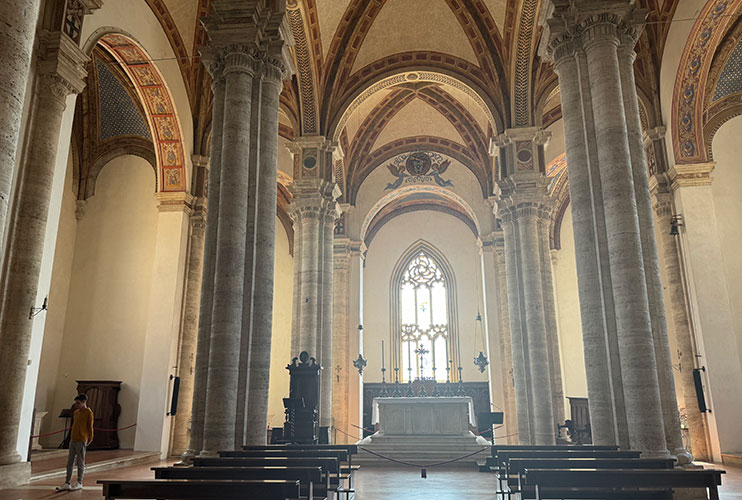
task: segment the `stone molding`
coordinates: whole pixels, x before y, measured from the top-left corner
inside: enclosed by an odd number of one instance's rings
[[[185,192],[159,192],[155,194],[158,201],[157,209],[160,213],[167,212],[177,212],[181,211],[186,213],[189,217],[193,215],[196,198],[190,194]]]
[[[685,164],[678,164],[672,167],[668,171],[668,176],[672,192],[683,187],[710,186],[713,183],[711,174],[715,166],[715,162],[703,162],[705,163]]]
[[[295,224],[307,219],[318,219],[328,222],[334,222],[340,215],[342,211],[336,200],[339,195],[339,189],[336,184],[318,179],[296,179],[289,187],[293,197],[288,209],[289,214]]]

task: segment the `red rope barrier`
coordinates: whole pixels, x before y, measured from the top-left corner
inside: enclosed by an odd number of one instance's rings
[[[126,430],[133,427],[138,424],[135,423],[128,426],[117,429],[107,429],[94,427],[94,430],[100,432],[116,432]],[[29,436],[32,438],[40,438],[49,436],[65,432],[71,430],[71,426],[63,429],[44,434]]]

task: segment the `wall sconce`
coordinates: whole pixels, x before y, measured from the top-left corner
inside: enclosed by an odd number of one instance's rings
[[[675,236],[679,235],[679,227],[683,226],[683,216],[680,214],[674,214],[671,219],[670,235]]]
[[[30,310],[29,315],[29,319],[32,319],[42,311],[46,311],[48,307],[48,297],[45,297],[42,306],[37,308],[38,307],[31,307]]]

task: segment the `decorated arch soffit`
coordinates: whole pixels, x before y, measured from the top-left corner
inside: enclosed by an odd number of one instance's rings
[[[709,0],[698,17],[687,40],[681,59],[673,91],[672,126],[673,149],[676,163],[697,163],[710,161],[708,150],[704,140],[704,110],[705,96],[709,71],[717,49],[728,28],[738,17],[738,11],[742,0]]]
[[[726,121],[742,114],[742,17],[740,17],[727,33],[717,51],[711,66],[705,94],[706,100],[704,107],[704,142],[708,158],[713,161],[712,143],[716,133]]]
[[[171,96],[160,73],[142,48],[130,38],[121,34],[107,34],[98,41],[119,63],[134,85],[141,100],[145,105],[146,115],[155,145],[155,150],[157,161],[157,192],[177,192],[186,190],[185,152],[179,123]]]
[[[427,209],[436,206],[447,207],[452,211],[458,211],[470,221],[470,227],[477,237],[482,232],[475,213],[466,201],[451,190],[437,185],[408,185],[394,190],[385,195],[371,207],[362,224],[360,234],[361,240],[365,242],[369,235],[369,231],[373,223],[382,212],[388,207],[399,209],[417,204],[425,203]],[[389,221],[388,217],[384,222]]]
[[[569,194],[566,153],[562,153],[551,161],[545,168],[545,174],[550,180],[548,188],[549,195],[556,200],[555,207],[551,214],[550,233],[550,247],[554,249],[561,249],[561,243],[560,233],[564,215],[569,204]]]

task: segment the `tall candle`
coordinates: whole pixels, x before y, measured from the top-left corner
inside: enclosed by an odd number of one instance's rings
[[[381,345],[381,351],[382,365],[382,369],[386,368],[385,367],[384,356],[384,341],[382,338]]]
[[[460,335],[457,335],[457,342],[458,360],[458,366],[461,367],[461,354],[460,339]]]
[[[411,379],[412,368],[411,361],[411,342],[408,342],[408,374],[410,381]]]
[[[396,339],[397,338],[393,339],[393,346],[394,368],[396,369],[398,368],[397,355],[397,346]]]

